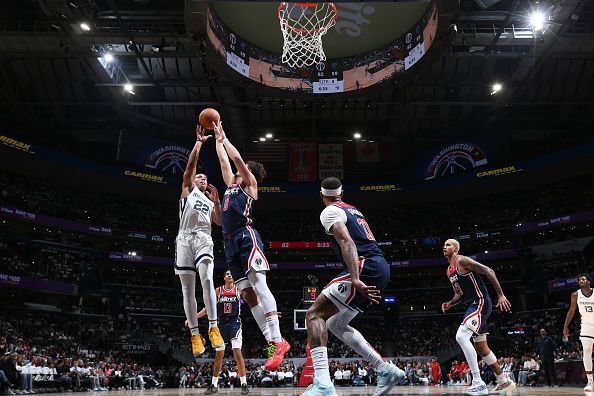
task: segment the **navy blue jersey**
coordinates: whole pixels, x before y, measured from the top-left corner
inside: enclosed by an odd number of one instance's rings
[[[372,233],[370,228],[361,212],[360,212],[354,207],[342,202],[331,205],[345,212],[346,218],[345,224],[351,238],[356,245],[358,256],[362,258],[367,258],[375,256],[383,256],[383,252],[379,247]],[[346,268],[340,246],[332,235],[328,234],[330,240],[333,248],[338,257]]]
[[[247,194],[241,187],[239,184],[233,184],[228,187],[224,194],[222,205],[222,225],[223,233],[228,234],[233,234],[238,231],[243,229],[247,226],[251,225],[252,221],[251,217],[252,209],[252,202],[255,200]]]
[[[455,292],[462,296],[462,301],[466,302],[481,299],[490,299],[486,286],[479,273],[471,272],[463,274],[458,271],[458,266],[459,256],[457,255],[451,259],[453,260],[447,269],[447,275]]]
[[[235,285],[231,290],[227,290],[224,286],[219,286],[219,294],[217,300],[217,313],[219,325],[224,325],[228,323],[232,323],[238,319],[240,314],[240,300],[239,293]]]

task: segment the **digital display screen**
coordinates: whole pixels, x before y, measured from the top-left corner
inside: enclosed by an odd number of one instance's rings
[[[303,290],[303,301],[307,303],[313,303],[316,299],[318,295],[318,287],[315,287],[312,286],[308,287],[304,287]]]
[[[337,54],[336,58],[328,58],[310,66],[290,67],[282,61],[281,54],[257,45],[243,38],[224,22],[229,19],[229,15],[219,16],[217,12],[225,13],[224,4],[217,7],[209,7],[207,19],[207,36],[216,56],[220,56],[224,63],[241,75],[260,84],[293,92],[303,93],[328,94],[353,91],[369,87],[405,72],[416,64],[428,51],[437,35],[438,19],[437,1],[432,1],[419,19],[399,37],[386,36],[387,40],[370,50],[369,48],[355,55]],[[355,2],[339,4],[337,30],[345,35],[341,42],[342,47],[348,46],[348,39],[355,40],[354,35],[361,34],[362,29],[349,19],[355,12],[363,7],[367,17],[377,21],[373,24],[366,20],[365,27],[369,29],[385,26],[386,22],[381,18],[386,16],[385,3],[364,5]],[[267,19],[260,21],[261,25],[251,30],[260,31],[271,22]],[[280,38],[281,33],[279,28],[276,32]],[[241,9],[239,4],[234,8]],[[275,35],[270,31],[269,36]]]

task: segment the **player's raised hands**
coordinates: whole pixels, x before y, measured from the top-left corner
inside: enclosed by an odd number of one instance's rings
[[[216,203],[217,202],[219,201],[219,193],[216,187],[209,183],[206,189],[206,195],[211,201]]]
[[[362,295],[368,299],[374,304],[379,304],[380,297],[380,291],[374,286],[368,286],[360,280],[357,280],[352,282],[355,289]]]
[[[209,135],[206,135],[204,129],[198,124],[196,128],[196,133],[197,141],[199,141],[203,143],[213,136]]]
[[[507,298],[506,299],[505,295],[501,295],[498,299],[498,301],[496,305],[496,308],[498,308],[505,312],[511,311],[511,304]]]
[[[213,128],[215,132],[215,137],[217,142],[222,143],[226,138],[226,136],[222,126],[222,121],[217,122],[219,123],[213,123]]]

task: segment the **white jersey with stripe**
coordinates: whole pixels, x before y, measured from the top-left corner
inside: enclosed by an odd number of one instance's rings
[[[212,216],[214,209],[214,203],[209,199],[206,196],[198,187],[194,186],[189,195],[183,198],[179,202],[179,218],[180,222],[179,229],[180,234],[186,233],[201,232],[207,233],[209,235],[211,234]]]
[[[577,292],[577,303],[581,317],[581,324],[583,325],[594,326],[594,289],[590,296],[585,296],[580,288]]]

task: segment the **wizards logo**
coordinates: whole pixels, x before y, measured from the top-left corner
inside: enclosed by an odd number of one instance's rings
[[[160,147],[148,156],[145,165],[150,168],[157,169],[164,172],[174,174],[183,174],[187,163],[190,152],[187,148],[175,145],[167,145],[169,146]]]
[[[461,173],[469,169],[484,165],[489,163],[483,151],[478,147],[470,143],[455,143],[441,149],[433,158],[429,164],[425,174],[425,180],[429,180],[455,174]]]

